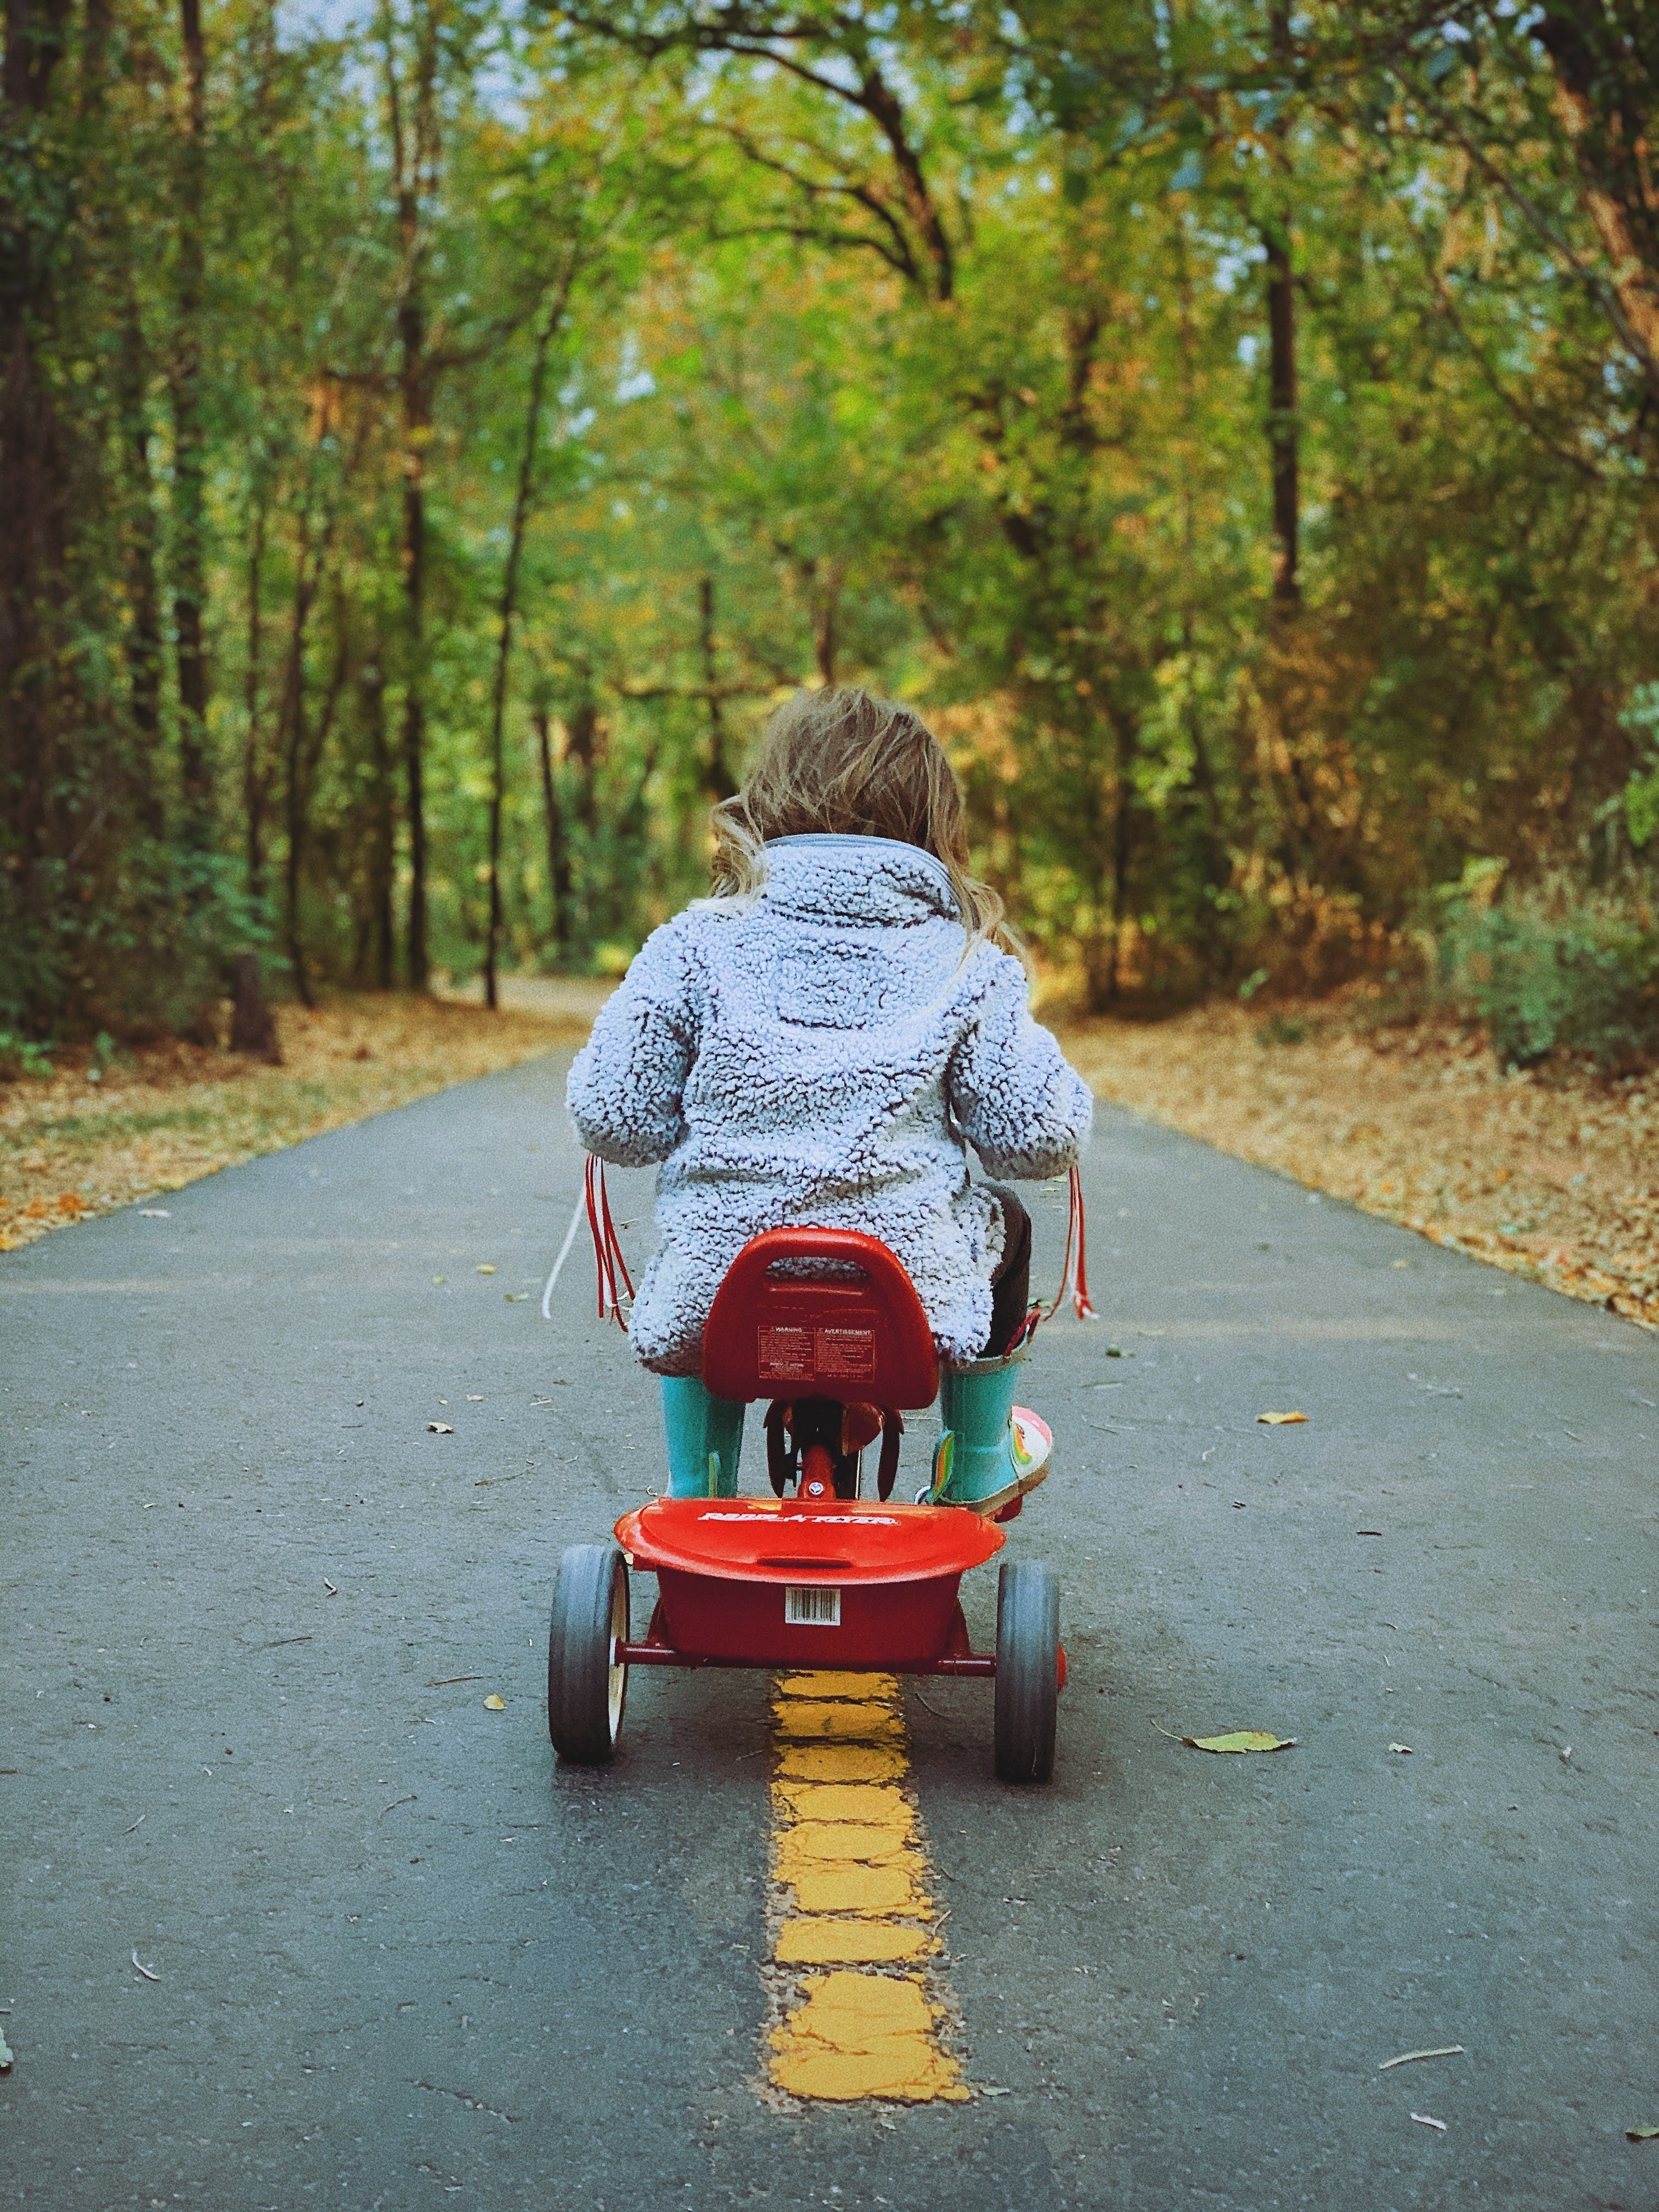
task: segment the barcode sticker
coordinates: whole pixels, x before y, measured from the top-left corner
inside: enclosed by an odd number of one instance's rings
[[[841,1590],[837,1588],[814,1586],[785,1586],[785,1624],[839,1626],[841,1623]]]

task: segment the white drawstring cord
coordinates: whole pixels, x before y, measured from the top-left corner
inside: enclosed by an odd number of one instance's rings
[[[579,1195],[564,1240],[546,1282],[541,1304],[541,1316],[544,1321],[551,1321],[550,1301],[554,1289],[567,1260],[586,1210],[586,1195]]]

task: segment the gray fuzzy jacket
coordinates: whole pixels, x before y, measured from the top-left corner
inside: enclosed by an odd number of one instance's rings
[[[703,1326],[722,1276],[744,1243],[760,1231],[790,1223],[861,1230],[888,1243],[914,1280],[941,1355],[960,1361],[975,1357],[990,1334],[992,1272],[1003,1246],[1002,1210],[993,1192],[969,1177],[969,1146],[992,1176],[1042,1180],[1066,1172],[1091,1127],[1091,1094],[1030,1012],[1020,963],[984,941],[963,958],[964,933],[945,867],[924,850],[886,839],[825,835],[785,838],[768,845],[766,888],[751,903],[697,903],[653,933],[604,1009],[568,1080],[568,1103],[584,1145],[606,1161],[633,1168],[659,1162],[656,1221],[662,1239],[643,1276],[631,1317],[631,1346],[646,1367],[670,1376],[700,1372]]]

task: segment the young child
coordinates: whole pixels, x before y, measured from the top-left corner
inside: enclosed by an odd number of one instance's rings
[[[1045,1426],[1012,1404],[1030,1274],[1030,1221],[1012,1191],[969,1177],[969,1147],[992,1176],[1040,1180],[1067,1173],[1091,1124],[1091,1094],[1029,1012],[1025,971],[1010,950],[1000,899],[969,873],[962,790],[941,747],[915,713],[852,688],[799,693],[771,718],[744,789],[714,809],[714,892],[651,934],[571,1069],[567,1100],[584,1145],[605,1160],[630,1168],[661,1162],[656,1212],[661,1242],[641,1282],[629,1327],[634,1353],[663,1380],[672,1493],[700,1494],[718,1451],[724,1491],[734,1486],[744,1408],[711,1398],[700,1381],[702,1330],[721,1279],[743,1245],[761,1231],[793,1223],[866,1231],[893,1249],[915,1284],[943,1364],[942,1413],[957,1438],[947,1499],[988,1505],[1039,1480],[1050,1448]]]

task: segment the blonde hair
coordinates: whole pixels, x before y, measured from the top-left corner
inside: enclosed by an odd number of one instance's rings
[[[963,797],[957,777],[937,738],[911,709],[850,686],[799,691],[770,716],[742,790],[710,811],[715,843],[711,872],[714,896],[743,901],[757,896],[766,881],[765,843],[803,833],[848,834],[889,839],[916,846],[933,855],[945,868],[971,945],[986,939],[1017,952],[1000,895],[970,872]]]

